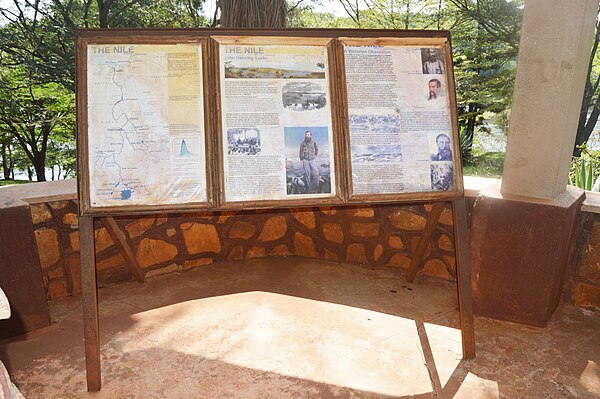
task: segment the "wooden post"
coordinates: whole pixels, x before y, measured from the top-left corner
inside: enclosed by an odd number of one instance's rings
[[[427,221],[422,235],[419,241],[413,257],[410,263],[406,276],[406,281],[411,282],[413,281],[420,266],[426,250],[441,214],[445,206],[445,202],[438,202],[433,204],[431,212]]]
[[[462,341],[463,359],[471,359],[475,357],[475,345],[472,292],[471,281],[471,273],[468,240],[468,234],[465,199],[463,197],[452,201],[453,213],[454,237],[456,256],[456,272],[458,291],[460,326],[462,337]]]
[[[141,268],[138,263],[124,234],[120,229],[113,217],[102,217],[101,219],[109,234],[125,260],[127,265],[130,269],[138,282],[144,282],[145,278]]]
[[[80,260],[82,284],[82,300],[83,314],[84,340],[86,364],[87,386],[88,391],[99,391],[101,387],[100,354],[98,308],[95,259],[93,216],[79,216],[79,223],[80,245]]]

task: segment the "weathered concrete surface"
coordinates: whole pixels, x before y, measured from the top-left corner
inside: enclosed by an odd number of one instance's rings
[[[473,286],[474,312],[478,315],[538,326],[544,326],[556,308],[562,295],[563,284],[573,243],[573,231],[584,198],[582,189],[571,187],[555,200],[531,201],[518,197],[501,195],[497,186],[482,192],[474,204],[470,237],[470,246]]]
[[[49,262],[59,256],[58,248],[52,246],[55,232],[41,229],[39,237],[34,234],[33,223],[40,222],[52,217],[49,209],[31,207],[27,200],[34,197],[41,201],[53,201],[76,197],[75,180],[66,181],[39,183],[0,187],[0,285],[10,300],[13,315],[10,319],[0,321],[0,340],[50,325],[50,318],[41,267],[40,259]],[[36,243],[40,239],[49,245],[38,250]]]
[[[5,292],[10,302],[13,316],[9,319],[0,321],[0,339],[6,338],[49,325],[49,313],[45,295],[41,269],[32,226],[32,218],[29,205],[13,196],[15,190],[11,187],[0,187],[0,286]],[[43,258],[58,256],[58,252],[48,250],[40,253]]]
[[[99,393],[86,394],[79,300],[70,298],[52,303],[53,325],[21,340],[0,342],[0,359],[6,362],[16,383],[27,398],[134,398],[147,399],[210,398],[428,398],[437,399],[596,398],[600,396],[600,316],[571,307],[562,307],[545,330],[476,317],[477,359],[462,362],[456,308],[456,288],[450,283],[405,284],[395,270],[372,271],[361,267],[294,257],[223,263],[147,279],[146,284],[130,283],[99,289],[103,388]]]

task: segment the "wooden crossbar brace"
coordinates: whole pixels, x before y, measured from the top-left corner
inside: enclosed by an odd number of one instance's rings
[[[126,263],[138,282],[144,282],[145,278],[141,268],[138,263],[134,254],[124,234],[120,229],[113,217],[102,217],[101,219],[109,234],[125,260]]]
[[[406,281],[412,283],[421,264],[425,253],[438,221],[445,206],[445,203],[441,202],[432,204],[432,209],[428,218],[422,235],[418,243],[413,257],[410,263],[406,276]]]

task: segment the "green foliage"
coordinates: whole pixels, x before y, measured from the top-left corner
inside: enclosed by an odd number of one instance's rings
[[[2,19],[0,31],[0,114],[3,118],[0,127],[0,154],[3,167],[27,170],[34,166],[39,178],[43,168],[57,166],[63,176],[72,176],[75,162],[74,131],[74,48],[76,28],[200,27],[217,24],[202,14],[205,0],[78,0],[16,1],[0,4]],[[513,86],[523,0],[338,0],[347,12],[345,17],[337,17],[331,13],[317,13],[313,7],[320,0],[301,0],[288,3],[288,26],[310,28],[448,29],[452,31],[461,144],[464,159],[470,162],[474,129],[484,129],[486,120],[495,115],[505,116],[509,109]],[[595,74],[600,67],[593,68]]]
[[[208,26],[210,21],[202,14],[203,0],[79,0],[21,1],[15,0],[0,5],[1,22],[0,31],[0,163],[2,167],[2,177],[14,174],[14,170],[27,171],[31,177],[34,170],[38,180],[45,180],[45,169],[50,169],[59,171],[59,177],[72,177],[75,172],[75,109],[74,82],[75,32],[77,28],[118,27],[134,28],[139,27],[191,27]]]
[[[0,186],[6,186],[18,184],[22,184],[31,183],[31,181],[27,180],[0,180]]]
[[[509,108],[507,109],[502,111],[496,114],[495,120],[495,124],[506,136],[508,133],[509,123],[510,119],[511,109]]]
[[[600,6],[596,16],[596,30],[588,65],[588,70],[578,124],[578,126],[573,153],[574,156],[579,156],[583,144],[587,142],[592,134],[600,116],[600,54],[598,50],[600,43]]]
[[[468,134],[466,129],[461,130],[459,135],[460,141],[460,147],[461,157],[463,165],[467,165],[472,163],[473,159],[472,152],[472,138]]]
[[[465,136],[472,141],[476,129],[487,130],[486,122],[495,116],[508,113],[511,105],[516,66],[523,1],[487,0],[449,0],[457,15],[457,23],[452,30],[454,65],[459,116],[459,123],[462,129],[466,129]]]
[[[463,174],[467,176],[474,176],[494,178],[501,178],[504,164],[504,152],[489,152],[477,155],[473,155],[469,164],[464,165],[463,170]]]
[[[38,181],[45,181],[45,168],[55,165],[46,163],[49,143],[66,143],[74,148],[75,114],[75,94],[58,83],[39,83],[32,79],[24,68],[15,68],[11,70],[0,69],[0,130],[9,133],[27,157],[35,171]],[[71,161],[63,160],[70,155],[66,152],[64,155],[56,154],[55,161],[67,164]]]
[[[459,128],[461,132],[462,155],[465,160],[470,161],[475,130],[488,130],[487,122],[492,119],[506,120],[510,109],[513,89],[524,0],[361,0],[339,0],[346,11],[346,17],[336,19],[329,15],[318,16],[308,7],[295,14],[293,26],[304,27],[336,27],[394,29],[449,29],[452,34],[454,67],[457,97]]]
[[[573,157],[569,175],[569,184],[574,185],[588,191],[600,191],[600,151],[593,151],[589,149],[585,143],[580,148],[580,156],[576,157]]]

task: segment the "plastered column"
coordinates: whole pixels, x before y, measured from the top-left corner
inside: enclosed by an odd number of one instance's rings
[[[589,56],[593,39],[598,0],[527,0],[525,4],[515,87],[501,191],[504,194],[546,199],[554,199],[566,189],[569,168],[584,88]]]

